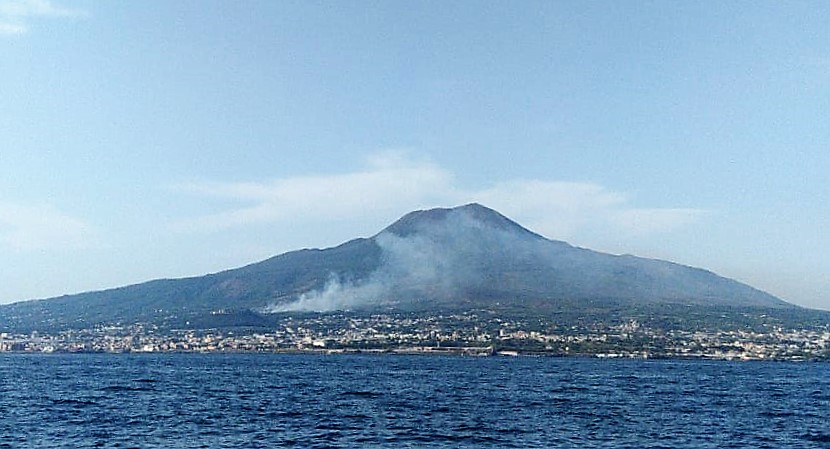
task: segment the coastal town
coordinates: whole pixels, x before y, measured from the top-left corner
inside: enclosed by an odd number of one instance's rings
[[[830,328],[790,329],[773,326],[760,330],[754,329],[662,329],[632,320],[619,323],[593,323],[586,325],[557,325],[548,320],[539,318],[509,319],[481,312],[466,312],[453,314],[422,315],[414,314],[372,314],[362,315],[342,313],[285,315],[271,328],[165,329],[153,324],[116,324],[85,329],[64,330],[47,334],[35,332],[28,334],[0,333],[0,352],[35,353],[131,353],[186,352],[334,353],[451,354],[477,356],[497,355],[508,356],[574,356],[612,358],[682,358],[732,360],[780,360],[795,361],[830,360]]]

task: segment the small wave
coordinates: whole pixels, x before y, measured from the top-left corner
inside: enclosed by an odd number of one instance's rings
[[[153,391],[153,388],[143,387],[138,387],[118,385],[109,386],[103,387],[99,391],[112,392],[134,392],[149,391]]]
[[[366,397],[369,398],[374,398],[383,396],[383,393],[364,391],[349,391],[341,393],[341,396]]]
[[[830,401],[830,395],[829,395],[825,392],[821,390],[814,390],[808,395],[812,398],[817,400],[826,401]]]
[[[352,414],[345,414],[340,416],[341,418],[349,420],[362,420],[371,419],[374,417],[365,414],[359,413],[356,413]]]
[[[298,418],[303,417],[306,415],[304,413],[297,411],[278,411],[280,412],[272,413],[272,414],[279,418]]]
[[[137,379],[132,382],[141,383],[156,383],[159,381],[155,379],[141,378],[142,379]]]
[[[796,415],[796,413],[790,411],[772,410],[760,412],[760,416],[766,417],[777,418],[782,418],[791,417]]]
[[[60,398],[62,399],[53,399],[52,401],[54,405],[65,405],[84,406],[88,406],[95,405],[95,402],[83,400],[71,399],[66,399]]]
[[[434,433],[429,433],[427,434],[413,435],[408,439],[418,442],[433,444],[440,441],[456,444],[463,443],[469,443],[479,445],[497,443],[501,440],[489,435],[468,435],[456,434]]]
[[[830,443],[830,434],[820,433],[807,433],[802,436],[803,439],[814,442],[825,443]]]

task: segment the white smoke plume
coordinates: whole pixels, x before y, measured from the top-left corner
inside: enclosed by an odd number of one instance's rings
[[[510,254],[523,254],[532,257],[538,253],[538,241],[513,230],[496,228],[471,216],[464,209],[451,211],[439,221],[419,224],[412,233],[401,236],[387,230],[376,236],[375,241],[381,249],[381,265],[364,281],[345,281],[333,274],[323,289],[304,293],[292,303],[268,306],[267,312],[348,310],[373,305],[400,305],[404,302],[418,301],[428,296],[432,299],[449,297],[464,289],[476,286],[486,278],[487,266],[498,265],[505,249],[510,248]]]
[[[385,294],[381,284],[375,283],[368,283],[364,285],[355,285],[350,282],[343,282],[333,273],[323,290],[316,290],[301,294],[296,301],[286,304],[269,306],[264,312],[273,313],[297,311],[311,311],[322,312],[336,310],[348,310],[358,307],[378,302]]]

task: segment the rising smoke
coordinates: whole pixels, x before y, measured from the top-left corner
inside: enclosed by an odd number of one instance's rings
[[[493,269],[515,261],[517,254],[532,257],[539,252],[538,240],[516,230],[495,227],[472,216],[463,209],[451,210],[442,220],[416,223],[414,231],[401,236],[387,229],[373,238],[381,250],[381,265],[365,280],[344,280],[334,272],[323,289],[302,293],[295,302],[269,306],[267,312],[348,310],[377,305],[407,306],[423,300],[448,298],[486,283]],[[505,253],[510,253],[510,261]]]

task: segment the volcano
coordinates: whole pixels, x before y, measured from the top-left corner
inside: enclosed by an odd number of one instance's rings
[[[752,287],[707,271],[666,261],[598,252],[543,237],[525,228],[501,214],[480,204],[410,212],[371,238],[359,238],[329,249],[306,249],[283,254],[244,267],[193,278],[159,280],[113,289],[0,306],[0,327],[87,327],[103,323],[173,320],[232,311],[255,321],[257,316],[294,311],[374,310],[433,311],[507,307],[541,312],[605,302],[636,305],[659,304],[724,307],[796,308],[787,302]]]

